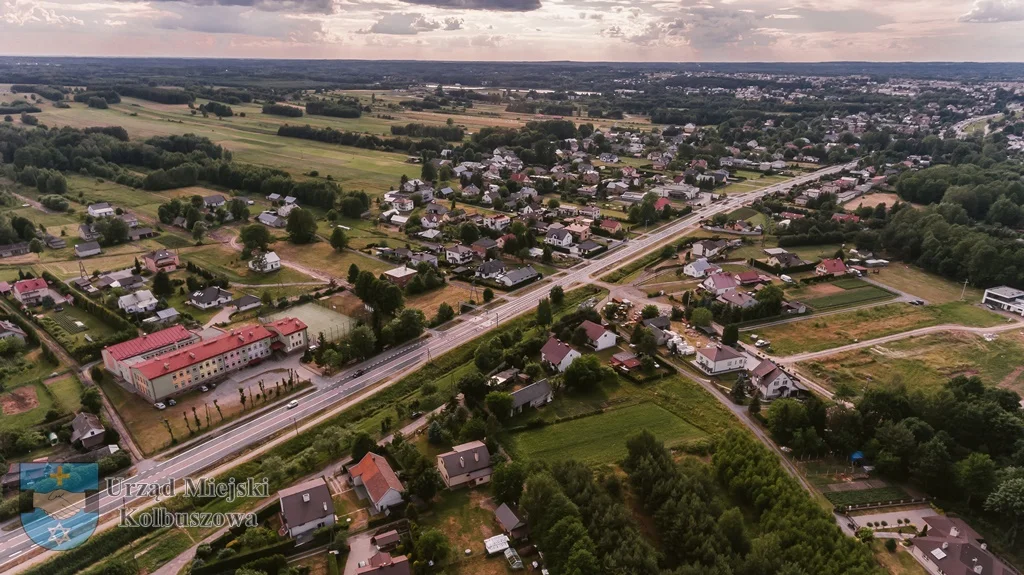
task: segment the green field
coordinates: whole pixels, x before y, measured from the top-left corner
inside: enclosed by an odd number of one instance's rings
[[[591,416],[520,433],[515,436],[516,451],[524,457],[550,462],[559,460],[574,459],[591,464],[616,462],[627,454],[623,438],[647,428],[669,446],[679,445],[688,441],[705,437],[705,433],[667,410],[652,403],[642,403]]]
[[[53,320],[59,330],[65,332],[69,338],[79,343],[87,342],[86,335],[95,341],[115,334],[116,330],[84,310],[66,303],[62,312],[50,312],[44,315]],[[83,323],[84,329],[75,325],[75,321]]]
[[[69,375],[48,384],[37,380],[33,383],[11,388],[0,394],[0,403],[3,407],[3,415],[0,419],[0,429],[24,429],[44,423],[47,412],[54,409],[63,414],[72,414],[80,409],[81,384],[75,376]]]
[[[891,299],[895,297],[893,293],[873,285],[861,282],[860,287],[853,287],[851,283],[845,285],[849,287],[840,286],[844,291],[839,293],[808,299],[802,300],[806,305],[816,310],[820,311]]]
[[[894,303],[817,317],[811,316],[803,320],[767,327],[751,328],[745,333],[756,333],[761,337],[772,342],[773,353],[787,355],[803,352],[814,352],[939,324],[955,324],[973,327],[989,327],[1001,324],[1004,320],[998,315],[978,306],[956,302],[937,305],[913,306],[906,303]]]
[[[189,261],[216,274],[224,276],[232,283],[261,286],[269,284],[314,282],[318,280],[291,268],[284,267],[268,273],[257,273],[249,270],[247,261],[241,259],[241,253],[219,244],[215,244],[202,247],[183,253],[181,259],[185,261]]]
[[[876,488],[852,491],[847,491],[825,492],[824,495],[830,502],[836,505],[859,505],[891,501],[894,500],[909,499],[910,497],[905,491],[898,487],[889,486],[889,487]]]

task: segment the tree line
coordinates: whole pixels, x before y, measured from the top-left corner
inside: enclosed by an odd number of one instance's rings
[[[338,102],[327,100],[313,100],[305,103],[305,110],[307,114],[344,118],[359,118],[362,113],[362,109],[359,105],[358,101],[345,100]]]
[[[421,151],[430,151],[439,152],[448,145],[443,141],[431,138],[427,138],[417,141],[407,137],[399,137],[387,138],[368,134],[336,130],[330,127],[322,128],[315,128],[309,125],[301,126],[286,125],[279,127],[277,135],[285,137],[300,138],[328,143],[382,151],[399,151],[411,154],[415,154]]]
[[[262,113],[289,117],[303,117],[303,109],[291,105],[276,103],[268,103],[263,105],[262,109]]]
[[[427,125],[420,123],[410,123],[404,126],[391,126],[391,131],[392,135],[422,138],[435,138],[447,141],[456,142],[462,141],[465,136],[465,130],[461,127],[449,124],[447,125]]]

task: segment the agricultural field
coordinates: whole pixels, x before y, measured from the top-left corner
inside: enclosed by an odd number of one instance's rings
[[[910,497],[904,490],[898,487],[890,486],[884,487],[859,490],[843,491],[833,491],[825,492],[824,495],[830,502],[836,505],[861,505],[895,500],[906,499]]]
[[[40,314],[44,317],[52,319],[58,331],[66,333],[68,338],[78,344],[86,343],[90,339],[96,341],[114,335],[116,330],[99,319],[82,309],[71,305],[65,304],[62,311],[51,310]],[[59,334],[52,334],[59,339]]]
[[[987,385],[998,386],[1024,393],[1024,370],[1019,359],[1024,353],[1024,336],[1016,332],[1002,332],[991,341],[974,334],[958,332],[948,332],[909,338],[879,346],[842,353],[797,364],[801,369],[813,375],[817,381],[833,389],[843,386],[858,394],[867,385],[905,385],[911,389],[937,389],[952,377],[959,375],[977,376]]]
[[[786,290],[787,299],[797,300],[818,311],[823,311],[895,298],[895,294],[861,280],[850,278],[833,282],[825,282],[792,288]]]
[[[622,459],[627,453],[622,439],[643,429],[650,430],[669,447],[677,446],[692,440],[706,437],[705,433],[667,410],[652,403],[641,403],[574,420],[520,433],[515,436],[516,452],[527,458],[550,462],[568,459],[575,459],[589,464],[612,463]]]
[[[889,208],[895,203],[901,201],[898,195],[894,193],[887,193],[875,192],[856,198],[845,203],[842,207],[847,210],[855,210],[860,207],[869,207],[873,208],[880,204],[884,204]]]
[[[913,306],[906,303],[894,303],[817,317],[811,316],[803,320],[766,327],[748,329],[745,333],[753,332],[772,342],[773,352],[779,355],[789,355],[801,352],[814,352],[930,326],[944,324],[957,324],[972,327],[989,327],[1001,324],[1003,320],[1000,316],[978,306],[956,302],[944,304],[921,306]]]

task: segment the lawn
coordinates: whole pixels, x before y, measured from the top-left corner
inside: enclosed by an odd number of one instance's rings
[[[896,553],[886,551],[883,540],[877,539],[871,542],[871,548],[877,560],[890,575],[928,575],[928,573],[906,548],[898,545]]]
[[[76,375],[69,374],[65,376],[45,384],[54,398],[56,406],[64,413],[75,413],[81,409],[81,399],[82,385]]]
[[[852,491],[841,491],[825,492],[824,495],[830,502],[836,505],[859,505],[905,499],[911,497],[899,487],[890,486],[886,487]]]
[[[912,389],[936,389],[958,374],[977,376],[988,385],[1003,387],[1024,393],[1024,381],[1020,359],[1024,353],[1024,337],[1017,333],[1003,332],[991,342],[975,334],[947,332],[938,334],[909,338],[880,346],[837,354],[798,364],[802,368],[813,374],[818,381],[834,389],[838,386],[847,386],[857,394],[867,385],[892,385],[903,384]]]
[[[18,385],[37,379],[45,379],[60,366],[43,360],[41,350],[35,349],[11,358],[0,358],[0,380],[5,388],[12,388]]]
[[[860,286],[849,283],[843,285],[833,284],[842,289],[842,291],[823,296],[801,300],[806,305],[816,310],[820,311],[891,299],[896,295],[886,290],[870,284],[859,282]]]
[[[925,300],[929,303],[942,303],[960,300],[964,287],[962,283],[953,282],[939,276],[899,262],[895,262],[884,268],[880,268],[878,274],[873,273],[870,277],[877,282],[914,295]],[[965,299],[970,302],[977,302],[981,300],[982,290],[968,286],[964,295]]]
[[[251,271],[248,267],[248,261],[241,259],[241,253],[219,244],[201,247],[182,254],[182,259],[191,262],[212,272],[226,277],[232,284],[253,285],[259,286],[273,284],[314,282],[318,280],[291,268],[283,267],[270,273],[259,273]],[[271,249],[277,249],[276,243]]]
[[[754,328],[744,331],[755,333],[772,342],[772,350],[779,355],[819,351],[939,324],[958,324],[973,327],[988,327],[998,325],[1004,322],[1001,317],[981,307],[957,302],[938,305],[914,306],[904,303],[894,303],[817,317],[811,316],[803,320],[768,327]]]
[[[54,398],[48,391],[43,383],[38,382],[20,386],[0,393],[0,411],[2,415],[0,419],[0,430],[12,430],[29,428],[43,423],[47,412],[54,408]]]
[[[459,302],[467,302],[472,299],[470,287],[460,282],[450,283],[440,289],[436,289],[431,291],[406,298],[406,307],[422,310],[428,319],[436,315],[439,305],[443,302],[449,303],[457,312],[460,308]],[[476,291],[476,299],[478,303],[483,301],[483,288],[478,287]],[[495,297],[499,297],[501,293],[495,291]]]
[[[421,514],[419,524],[425,528],[437,528],[447,536],[448,540],[457,551],[450,573],[465,575],[502,575],[508,572],[507,563],[503,556],[487,558],[483,540],[501,532],[492,513],[497,506],[490,496],[489,489],[463,490],[443,492],[441,501],[434,504],[430,512]],[[469,548],[472,552],[468,557],[462,552]]]
[[[286,242],[277,242],[272,247],[283,260],[293,262],[340,279],[347,278],[349,267],[354,263],[362,270],[368,270],[377,275],[398,266],[356,251],[348,250],[337,252],[327,242],[319,242],[309,245],[297,245]]]
[[[61,312],[53,311],[42,314],[52,319],[60,330],[66,332],[69,338],[78,343],[88,342],[87,336],[94,341],[116,334],[116,330],[84,310],[66,303]],[[83,323],[84,328],[77,326],[75,322]]]
[[[590,464],[611,463],[622,459],[626,454],[625,438],[643,429],[650,430],[670,447],[707,436],[704,432],[665,409],[652,403],[642,403],[599,414],[520,433],[514,437],[517,453],[527,458],[550,462],[568,459],[574,459]]]

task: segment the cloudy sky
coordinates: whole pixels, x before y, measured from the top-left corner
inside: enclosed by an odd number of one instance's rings
[[[919,60],[1024,61],[1024,0],[0,0],[0,55],[144,56],[488,60],[670,61],[736,61]]]

